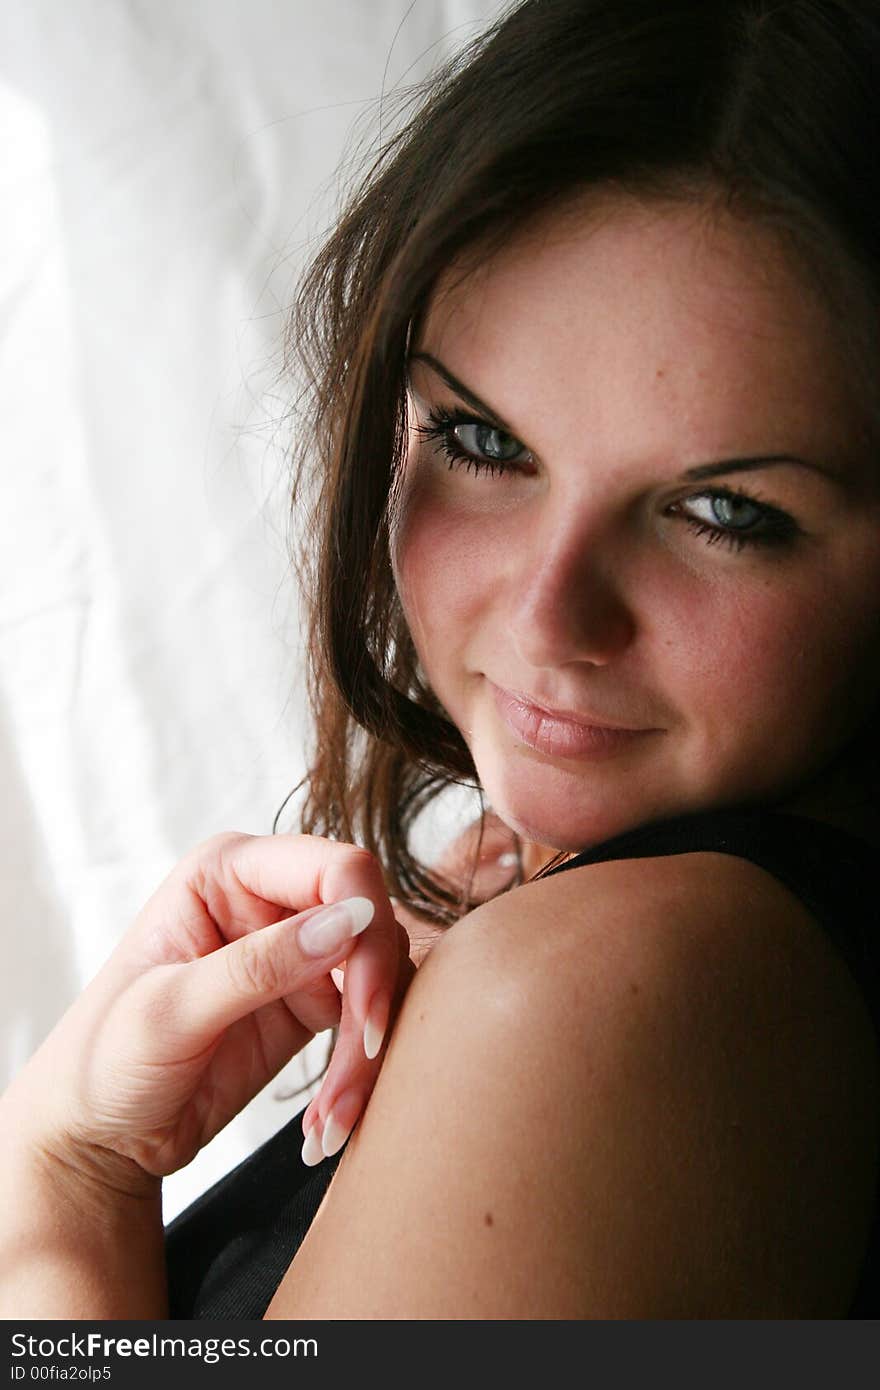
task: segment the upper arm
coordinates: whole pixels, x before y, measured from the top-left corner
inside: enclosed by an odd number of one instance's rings
[[[373,1095],[310,1230],[270,1307],[269,1316],[335,1318],[795,1318],[844,1316],[856,1283],[870,1216],[876,1158],[876,1048],[867,1011],[846,968],[797,900],[757,866],[718,853],[592,865],[525,886],[476,910],[451,928],[412,982]]]

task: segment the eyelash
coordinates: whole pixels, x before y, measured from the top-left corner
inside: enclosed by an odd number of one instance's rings
[[[741,551],[745,545],[764,546],[782,545],[791,540],[799,529],[794,519],[787,513],[744,492],[726,487],[716,487],[692,494],[685,500],[725,498],[748,503],[760,512],[763,529],[753,532],[735,531],[713,526],[682,513],[685,523],[699,536],[705,536],[707,545],[721,543]],[[519,463],[479,458],[468,452],[454,433],[456,427],[463,424],[495,428],[489,422],[461,411],[439,409],[428,414],[428,423],[416,425],[416,433],[426,441],[434,441],[438,451],[448,456],[450,469],[463,467],[477,475],[488,472],[491,476],[518,471]]]

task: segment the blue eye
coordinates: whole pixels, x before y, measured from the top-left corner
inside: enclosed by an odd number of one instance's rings
[[[751,514],[751,524],[761,520],[762,508],[743,494],[734,495],[719,491],[702,495],[709,498],[716,522],[722,525],[745,531],[750,529],[748,515],[743,526],[741,513],[743,508]]]
[[[486,424],[474,422],[462,422],[453,426],[453,433],[470,457],[481,456],[488,461],[496,463],[511,463],[522,451],[522,447],[516,439],[502,431]]]
[[[791,542],[800,529],[794,518],[779,508],[727,487],[715,487],[692,495],[668,508],[672,514],[681,516],[690,529],[709,545],[720,543],[739,551],[746,546],[779,547]],[[529,451],[513,436],[493,425],[458,410],[437,409],[429,414],[427,423],[415,426],[422,439],[435,441],[437,450],[449,459],[449,468],[462,468],[475,474],[516,476],[532,460]],[[688,514],[686,507],[700,500],[708,502],[716,524]]]
[[[528,451],[511,435],[487,422],[478,420],[461,412],[439,410],[430,414],[427,423],[416,427],[419,435],[424,439],[436,441],[438,449],[448,457],[450,468],[462,467],[477,474],[484,472],[495,474],[514,470],[519,464],[528,461]]]
[[[672,506],[671,511],[682,515],[687,524],[697,535],[705,536],[707,544],[723,543],[741,550],[745,545],[762,546],[783,545],[792,540],[799,528],[794,518],[780,509],[728,488],[718,487],[691,496]],[[713,525],[683,511],[685,503],[689,505],[701,500],[708,501],[711,512],[720,525]],[[743,507],[747,513],[745,525],[741,524]]]

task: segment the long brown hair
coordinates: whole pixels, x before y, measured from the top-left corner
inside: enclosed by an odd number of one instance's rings
[[[439,275],[463,254],[488,255],[533,215],[577,192],[609,185],[645,197],[714,200],[726,211],[772,224],[836,306],[845,341],[873,412],[880,240],[877,135],[880,124],[880,11],[875,3],[835,0],[524,0],[448,62],[418,91],[418,110],[379,150],[332,234],[305,273],[289,320],[285,358],[303,385],[305,426],[293,450],[290,520],[298,535],[291,548],[307,619],[307,684],[314,729],[300,830],[360,844],[380,858],[391,893],[425,919],[448,925],[472,906],[472,873],[462,886],[432,872],[410,848],[412,824],[438,794],[454,783],[474,789],[483,800],[469,748],[426,682],[401,610],[390,565],[389,530],[405,447],[407,348]]]

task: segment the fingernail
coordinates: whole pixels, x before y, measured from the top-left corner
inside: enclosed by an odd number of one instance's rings
[[[352,1126],[344,1126],[338,1123],[332,1111],[327,1118],[324,1128],[322,1140],[322,1157],[331,1157],[342,1147],[349,1135]]]
[[[388,1007],[386,1001],[382,998],[377,998],[372,1001],[364,1028],[363,1037],[364,1050],[367,1058],[372,1060],[377,1056],[382,1044],[387,1026],[388,1018]]]
[[[308,1166],[315,1166],[322,1161],[325,1156],[322,1147],[321,1137],[319,1133],[320,1125],[316,1122],[310,1129],[305,1139],[301,1153],[302,1162]]]
[[[374,916],[374,903],[365,897],[351,897],[328,906],[307,919],[298,929],[299,945],[305,954],[317,957],[331,954],[346,942],[363,931]]]
[[[323,1128],[322,1143],[323,1157],[330,1157],[339,1151],[348,1138],[361,1112],[363,1098],[361,1092],[353,1088],[338,1096],[326,1118]]]

